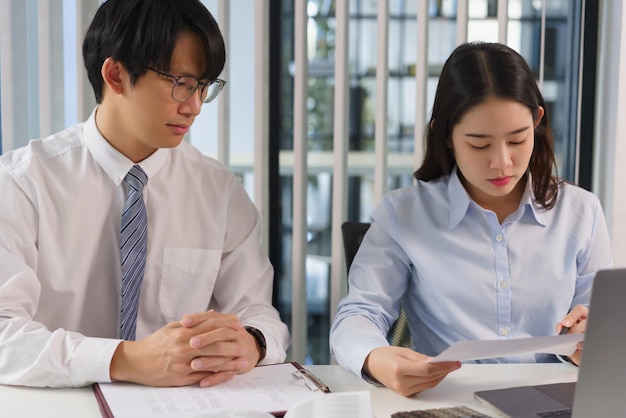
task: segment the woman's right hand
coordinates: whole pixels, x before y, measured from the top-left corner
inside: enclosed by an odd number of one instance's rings
[[[373,349],[365,360],[364,370],[367,374],[387,387],[404,396],[411,396],[430,388],[434,387],[451,372],[461,367],[461,362],[451,362],[429,363],[430,357],[404,347],[386,346]]]

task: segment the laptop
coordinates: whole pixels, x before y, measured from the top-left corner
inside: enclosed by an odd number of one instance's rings
[[[508,388],[475,392],[474,398],[506,417],[515,418],[540,418],[556,417],[561,418],[626,417],[626,324],[623,320],[626,303],[626,269],[598,270],[593,285],[581,364],[577,382]]]

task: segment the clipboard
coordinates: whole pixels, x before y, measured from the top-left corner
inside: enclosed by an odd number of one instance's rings
[[[331,393],[331,389],[309,370],[305,368],[296,362],[290,362],[297,370],[292,374],[296,377],[302,380],[308,389],[314,392],[319,390],[324,393]]]
[[[123,382],[93,384],[93,391],[103,418],[120,418],[155,415],[165,418],[206,414],[223,411],[246,410],[255,410],[268,413],[276,417],[283,417],[290,407],[303,400],[320,396],[331,392],[330,388],[311,372],[297,362],[288,362],[269,365],[258,366],[244,374],[235,376],[233,380],[208,388],[201,388],[197,385],[182,387],[150,387]]]
[[[103,418],[114,418],[114,416],[101,389],[99,383],[93,383],[92,387],[100,412]]]

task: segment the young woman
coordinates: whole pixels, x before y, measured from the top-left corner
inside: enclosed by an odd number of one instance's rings
[[[415,173],[416,185],[388,193],[372,215],[371,226],[353,262],[349,276],[349,293],[341,302],[331,332],[331,349],[339,364],[364,377],[370,377],[407,397],[438,384],[448,373],[462,366],[457,362],[431,364],[426,361],[459,340],[490,340],[552,335],[567,326],[572,333],[584,332],[591,286],[595,271],[611,265],[609,236],[600,203],[593,194],[556,178],[554,141],[544,101],[533,74],[523,57],[505,45],[489,43],[470,43],[459,46],[447,60],[441,74],[426,137],[426,154],[423,164]],[[401,306],[406,311],[415,350],[390,346],[385,337]],[[483,361],[488,362],[541,362],[558,361],[554,355],[530,354]],[[580,362],[580,349],[570,356],[573,363]]]

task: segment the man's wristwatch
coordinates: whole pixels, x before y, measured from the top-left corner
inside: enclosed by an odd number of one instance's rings
[[[246,331],[252,335],[256,341],[259,351],[259,358],[258,362],[262,361],[266,355],[266,340],[262,332],[258,329],[254,327],[250,326],[245,326]]]

